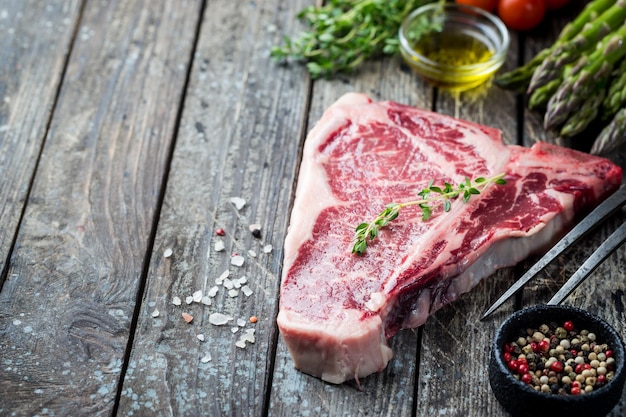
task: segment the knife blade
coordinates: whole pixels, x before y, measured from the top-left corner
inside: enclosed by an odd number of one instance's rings
[[[577,242],[597,226],[613,214],[626,203],[626,185],[622,185],[619,189],[600,204],[557,243],[507,290],[482,316],[481,320],[485,319],[525,285],[529,281],[547,266],[551,262],[561,254],[568,248]]]

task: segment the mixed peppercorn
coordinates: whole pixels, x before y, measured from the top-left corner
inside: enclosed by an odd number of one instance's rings
[[[612,351],[608,345],[596,339],[596,335],[588,330],[577,330],[572,321],[567,321],[560,325],[556,323],[543,324],[536,329],[529,328],[522,331],[517,339],[504,345],[503,353],[504,362],[516,378],[541,392],[565,395],[578,395],[591,392],[604,385],[613,378],[616,364]]]

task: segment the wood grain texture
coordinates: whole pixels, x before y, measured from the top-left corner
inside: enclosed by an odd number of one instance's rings
[[[193,68],[150,268],[145,295],[119,409],[122,414],[133,412],[162,415],[240,415],[262,416],[269,391],[277,332],[275,322],[277,312],[282,248],[306,115],[309,89],[308,78],[302,67],[281,67],[270,59],[269,48],[281,41],[282,34],[293,32],[294,16],[305,3],[273,0],[250,2],[234,8],[229,0],[208,2],[204,14]],[[230,271],[230,281],[246,277],[253,294],[248,297],[240,291],[233,298],[222,284],[209,306],[199,303],[186,304],[185,299],[199,289],[206,295],[224,271]],[[234,344],[247,329],[255,329],[255,342],[241,349]],[[215,326],[208,320],[212,313],[226,314],[234,318],[226,326]],[[261,239],[253,237],[248,227],[256,222],[261,225]],[[231,265],[230,260],[236,252],[246,259],[241,267]],[[244,198],[247,204],[238,211],[231,202],[232,197]],[[195,317],[189,325],[182,320],[182,311]],[[182,307],[171,304],[175,296],[183,298]],[[225,250],[217,251],[214,244],[224,242]],[[173,249],[171,258],[162,257],[166,249]],[[225,237],[215,236],[218,228],[225,230]],[[247,320],[254,315],[260,319],[254,325]],[[267,244],[274,246],[269,254],[262,250]],[[161,313],[156,319],[151,314],[156,308]],[[243,326],[237,325],[237,319],[244,319]],[[197,340],[200,333],[205,341]]]
[[[57,415],[109,415],[112,410],[152,227],[175,127],[177,108],[180,102],[193,46],[199,1],[168,2],[151,0],[132,2],[88,2],[84,11],[60,94],[11,262],[8,278],[0,295],[1,350],[3,364],[0,370],[0,409],[19,415],[50,413]]]
[[[37,162],[43,143],[58,87],[61,81],[74,30],[80,11],[80,1],[48,1],[33,0],[16,2],[0,0],[0,235],[0,273],[4,272]],[[5,277],[0,276],[0,289]],[[35,21],[41,23],[36,25],[30,24]]]

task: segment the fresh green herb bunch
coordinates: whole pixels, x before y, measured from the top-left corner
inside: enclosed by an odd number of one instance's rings
[[[328,77],[339,72],[350,72],[367,59],[384,54],[393,55],[399,52],[398,31],[404,18],[413,10],[422,5],[433,2],[435,0],[330,0],[323,7],[310,6],[298,13],[298,18],[308,24],[310,30],[294,38],[284,36],[284,45],[271,48],[271,56],[280,61],[291,59],[305,62],[308,70],[313,78]]]
[[[490,178],[480,177],[473,180],[467,178],[455,187],[450,184],[445,182],[443,187],[434,185],[434,180],[430,181],[427,187],[420,191],[417,195],[419,199],[403,203],[391,203],[386,205],[384,210],[372,221],[368,223],[366,222],[360,224],[356,227],[352,252],[361,255],[366,251],[369,241],[373,240],[378,236],[380,228],[384,227],[397,218],[401,209],[408,206],[418,205],[422,212],[422,221],[426,221],[432,216],[433,208],[433,204],[442,204],[444,212],[449,212],[451,209],[451,201],[461,196],[465,204],[474,195],[478,195],[491,184],[497,184],[501,185],[506,184],[505,175],[506,174],[502,173]]]

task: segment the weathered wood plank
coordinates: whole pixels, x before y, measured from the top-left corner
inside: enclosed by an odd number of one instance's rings
[[[46,132],[47,126],[61,79],[73,33],[80,11],[80,1],[42,1],[38,0],[20,1],[2,0],[0,4],[0,231],[0,273],[5,271],[10,249],[20,218]],[[0,289],[4,277],[0,276]]]
[[[121,414],[134,412],[163,415],[262,415],[268,393],[277,335],[275,321],[278,304],[279,274],[292,190],[308,103],[309,81],[302,67],[280,67],[269,58],[270,47],[281,42],[282,34],[294,32],[294,16],[306,2],[268,0],[249,2],[234,8],[229,0],[209,1],[205,10],[162,214],[159,225],[144,298],[119,408]],[[228,270],[230,280],[236,281],[245,276],[253,293],[249,297],[240,292],[231,298],[222,283],[210,306],[195,302],[187,305],[185,298],[199,290],[206,295],[220,275]],[[235,344],[247,329],[255,330],[255,343],[239,349]],[[227,314],[235,319],[224,326],[209,324],[211,313]],[[247,227],[255,222],[262,226],[261,239],[254,238]],[[241,267],[230,265],[233,253],[242,254],[245,260]],[[234,197],[245,198],[247,205],[238,211],[230,200]],[[186,324],[181,316],[184,311],[194,316],[193,322]],[[175,296],[183,298],[181,307],[171,303]],[[215,250],[217,241],[224,242],[225,251]],[[263,246],[273,244],[272,253],[264,253]],[[218,228],[225,230],[225,237],[215,236]],[[162,255],[168,248],[174,253],[168,259]],[[254,325],[247,320],[254,315],[260,319]],[[155,318],[150,314],[157,309],[161,313]],[[250,256],[247,250],[255,250],[257,257]],[[244,319],[243,326],[238,326],[236,319]],[[204,335],[204,341],[197,340],[199,334]]]
[[[1,350],[3,363],[0,369],[0,407],[17,415],[52,413],[56,415],[107,415],[112,412],[142,272],[175,128],[178,108],[187,74],[199,11],[199,1],[149,1],[128,2],[90,2],[86,4],[65,77],[12,258],[7,280],[0,295]],[[20,100],[34,100],[29,95]]]
[[[415,384],[415,370],[418,339],[418,331],[403,331],[392,340],[392,347],[395,356],[384,371],[360,380],[360,390],[353,381],[338,385],[327,384],[318,379],[301,373],[294,369],[292,360],[283,341],[279,340],[270,404],[270,415],[283,416],[301,415],[322,416],[360,416],[365,415],[388,416],[410,416],[414,409],[413,399]],[[318,121],[324,110],[345,93],[353,91],[367,93],[373,100],[390,100],[428,109],[432,101],[432,90],[408,71],[404,70],[399,58],[368,62],[359,72],[331,80],[319,80],[314,83],[308,130]]]

